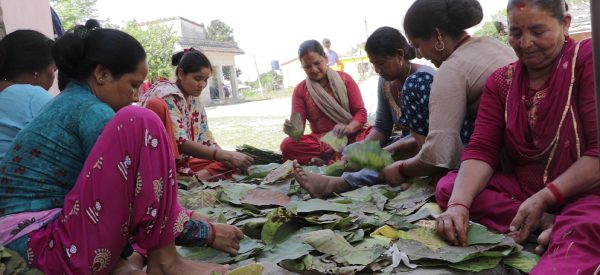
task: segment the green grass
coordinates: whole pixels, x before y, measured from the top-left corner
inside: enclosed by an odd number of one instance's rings
[[[280,143],[286,135],[283,132],[283,123],[287,116],[268,116],[232,117],[222,117],[208,118],[210,128],[217,143],[224,148],[229,149],[234,149],[237,145],[248,144],[262,149],[266,149],[278,152]]]
[[[264,97],[259,93],[261,92],[242,91],[242,98],[249,101],[260,100],[272,99],[281,98],[291,97],[293,90],[294,89],[290,88],[286,90],[283,89],[281,90],[264,91]]]

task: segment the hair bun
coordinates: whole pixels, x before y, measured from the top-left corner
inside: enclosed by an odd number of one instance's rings
[[[180,51],[172,55],[172,65],[174,66],[178,66],[184,54],[184,51]]]
[[[73,33],[68,33],[58,39],[55,44],[52,50],[52,55],[58,70],[62,72],[70,78],[75,78],[77,77],[79,65],[84,58],[85,52],[85,42],[77,33],[77,26]]]
[[[84,27],[90,30],[98,29],[102,27],[101,26],[99,22],[97,20],[93,19],[88,19],[84,25]]]

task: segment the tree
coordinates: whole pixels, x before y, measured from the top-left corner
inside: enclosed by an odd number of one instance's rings
[[[97,0],[50,0],[51,5],[59,16],[62,24],[65,30],[71,30],[75,25],[84,23],[87,19],[95,17],[96,10],[95,7]]]
[[[228,66],[224,66],[223,69],[223,76],[225,80],[231,80],[231,68],[233,67]],[[242,73],[242,71],[238,68],[236,68],[236,77],[239,78]]]
[[[152,80],[161,77],[167,78],[174,74],[174,69],[171,65],[171,60],[174,50],[174,46],[177,41],[177,37],[173,30],[165,26],[156,24],[143,28],[134,20],[127,23],[125,27],[122,30],[135,38],[141,43],[145,50],[147,55],[147,61],[149,66],[148,79]]]
[[[265,91],[269,91],[281,89],[283,86],[283,76],[279,75],[276,71],[272,70],[268,72],[260,74],[260,79],[262,84]],[[258,87],[258,81],[255,81],[255,85],[251,85],[254,87]]]
[[[207,28],[207,39],[216,41],[227,42],[232,42],[234,41],[233,34],[233,29],[230,27],[225,23],[219,20],[212,20]]]
[[[505,44],[508,45],[507,27],[504,22],[506,22],[507,15],[506,10],[502,10],[492,16],[492,20],[485,22],[481,29],[474,34],[474,36],[490,36],[496,38]]]

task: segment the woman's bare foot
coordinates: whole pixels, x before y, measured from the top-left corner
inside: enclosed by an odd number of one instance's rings
[[[313,158],[312,158],[308,164],[308,165],[321,166],[326,165],[327,163],[326,161],[320,158],[315,157]]]
[[[552,231],[552,227],[550,227],[546,229],[538,236],[537,242],[538,240],[538,245],[535,249],[535,251],[538,255],[542,255],[546,250],[550,241],[550,239]]]
[[[169,245],[153,250],[149,252],[147,274],[152,275],[173,275],[194,274],[211,275],[215,274],[223,275],[227,274],[229,267],[228,265],[221,265],[194,261],[185,259],[178,255],[174,244]]]
[[[316,198],[325,198],[335,193],[340,193],[348,191],[352,188],[345,182],[343,178],[339,177],[332,177],[315,174],[304,171],[298,162],[294,160],[294,178],[300,185],[303,188],[309,193],[311,197]]]

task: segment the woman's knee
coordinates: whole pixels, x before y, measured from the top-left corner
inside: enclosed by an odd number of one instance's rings
[[[457,171],[450,171],[447,175],[443,177],[437,182],[435,194],[437,203],[443,208],[446,208],[447,203],[452,193],[453,188],[457,175]]]

